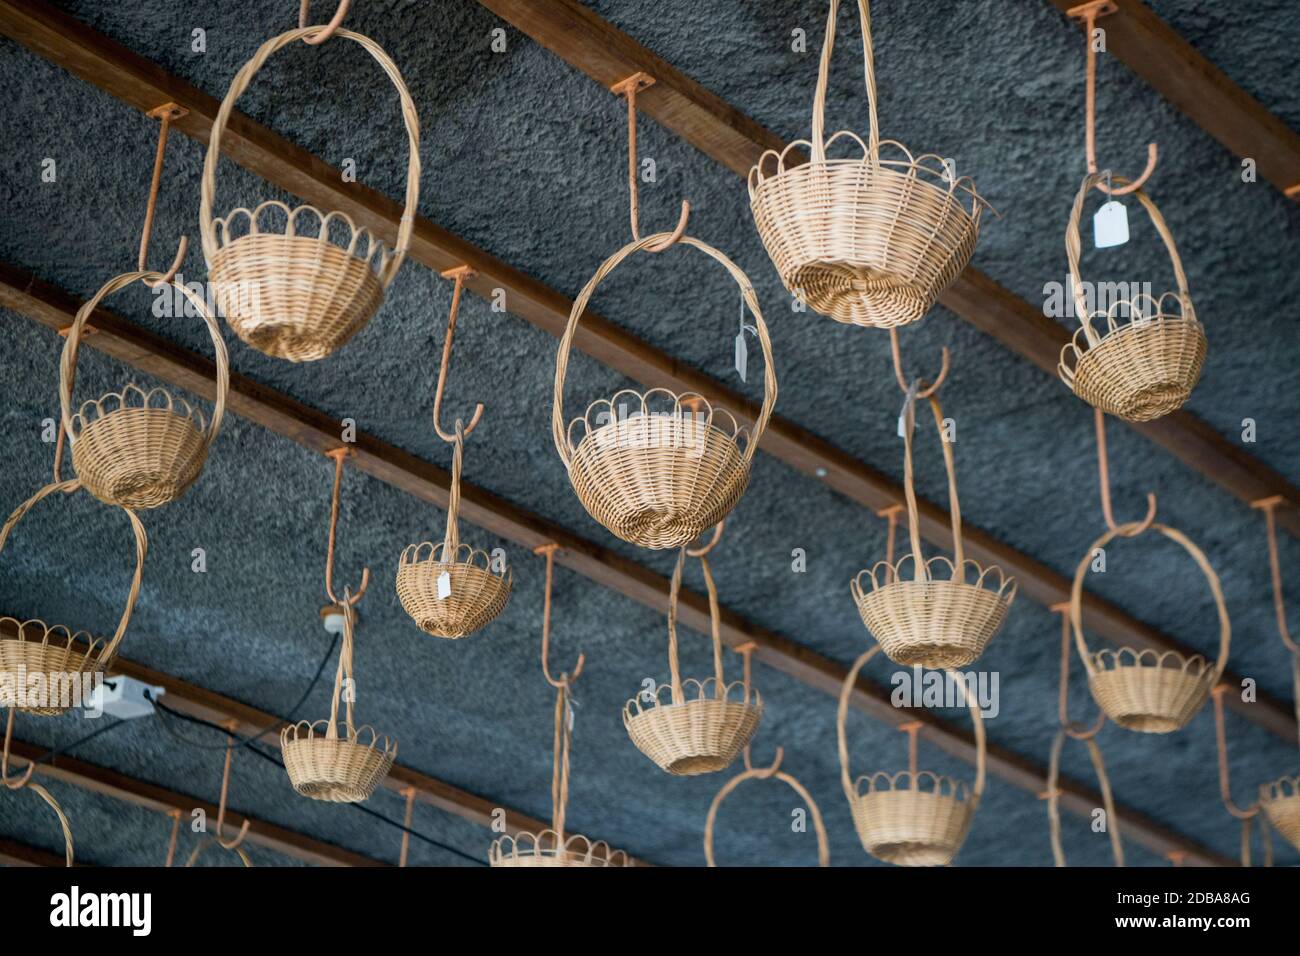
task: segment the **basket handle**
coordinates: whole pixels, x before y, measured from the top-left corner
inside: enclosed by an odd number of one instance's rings
[[[459,536],[458,522],[461,493],[461,478],[463,462],[464,431],[462,421],[457,418],[455,427],[453,459],[445,533],[440,563],[447,564],[455,563],[460,541]]]
[[[338,740],[338,717],[343,685],[345,680],[351,680],[355,689],[353,673],[354,623],[355,612],[352,605],[348,600],[349,596],[345,588],[344,599],[339,602],[338,606],[344,617],[344,626],[339,659],[331,699],[331,711],[326,728],[326,739]],[[345,724],[348,740],[356,736],[353,714],[353,701],[350,694],[345,701]]]
[[[1184,548],[1201,570],[1206,579],[1215,603],[1220,625],[1220,644],[1218,657],[1215,663],[1213,684],[1217,683],[1226,667],[1230,648],[1231,626],[1219,578],[1202,550],[1179,530],[1160,523],[1153,523],[1149,527]],[[1131,522],[1107,530],[1088,547],[1075,572],[1070,597],[1070,617],[1077,649],[1090,679],[1097,673],[1087,647],[1082,628],[1082,603],[1083,579],[1092,560],[1093,553],[1117,537],[1133,537],[1144,522]]]
[[[1061,838],[1061,825],[1059,809],[1059,774],[1063,746],[1067,736],[1067,729],[1062,727],[1057,733],[1052,746],[1047,784],[1047,794],[1051,841],[1054,860],[1057,867],[1063,867],[1067,865]],[[1107,828],[1116,867],[1124,867],[1125,863],[1118,816],[1115,809],[1112,790],[1100,748],[1093,737],[1086,737],[1083,742],[1088,746],[1089,756],[1101,788]]]
[[[200,229],[205,258],[210,268],[218,248],[212,206],[216,185],[217,162],[220,154],[220,142],[236,102],[271,55],[297,40],[311,38],[333,28],[331,23],[290,30],[266,41],[235,76],[212,125],[201,184]],[[419,119],[415,105],[396,65],[378,43],[363,35],[339,27],[332,34],[358,43],[374,58],[395,87],[399,97],[409,145],[409,151],[405,205],[391,259],[379,278],[385,291],[400,268],[409,249],[418,202],[420,169],[419,142]]]
[[[209,837],[196,846],[185,863],[186,868],[193,867],[201,855],[211,846],[218,844],[218,837]],[[232,849],[239,857],[244,868],[252,868],[253,864],[247,853],[242,846],[237,846]]]
[[[125,606],[114,634],[99,656],[99,660],[105,664],[111,661],[126,631],[141,588],[143,569],[148,546],[147,536],[143,525],[133,510],[121,507],[130,521],[135,541],[136,564]],[[56,492],[73,492],[81,487],[81,481],[75,478],[67,481],[49,483],[15,509],[0,529],[0,552],[2,552],[13,529],[37,503]]]
[[[156,284],[150,288],[161,286],[162,274],[150,271],[136,271],[119,275],[106,282],[78,311],[71,326],[61,355],[59,390],[63,428],[70,445],[75,444],[76,438],[71,427],[73,390],[81,340],[85,324],[107,296],[137,281]],[[228,354],[217,321],[202,297],[189,288],[173,279],[168,284],[183,294],[194,306],[206,325],[214,347],[216,370],[216,396],[204,447],[209,447],[218,435],[223,417],[229,385],[229,367]]]
[[[563,392],[572,342],[579,322],[595,289],[617,266],[634,253],[649,250],[672,233],[657,233],[628,244],[604,261],[579,294],[572,307],[557,353],[553,401],[552,430],[555,447],[567,469],[570,465],[571,453],[565,429],[563,410]],[[740,288],[744,302],[753,316],[764,358],[764,399],[744,452],[746,462],[751,461],[759,442],[769,423],[777,395],[777,387],[770,339],[753,286],[746,274],[726,255],[709,244],[690,236],[682,236],[677,242],[698,249],[719,262],[730,274]]]
[[[820,59],[818,78],[813,106],[811,143],[814,163],[823,163],[826,159],[826,145],[824,137],[824,120],[826,96],[829,83],[829,68],[834,42],[838,12],[839,0],[831,0],[825,36]],[[857,4],[863,33],[864,70],[870,120],[868,155],[877,155],[879,147],[879,137],[877,113],[877,95],[874,72],[874,61],[869,4],[869,0],[858,0]]]
[[[829,867],[829,848],[827,835],[819,807],[807,789],[794,777],[783,771],[773,771],[767,768],[752,768],[742,772],[726,782],[713,799],[706,820],[703,840],[707,867],[716,867],[713,846],[714,829],[718,811],[723,800],[743,782],[750,779],[777,779],[791,787],[809,807],[818,841],[818,867]]]
[[[1083,327],[1090,346],[1095,346],[1101,339],[1093,329],[1083,289],[1080,269],[1081,247],[1080,221],[1085,200],[1094,186],[1108,180],[1113,183],[1128,184],[1131,180],[1120,176],[1111,176],[1108,171],[1085,175],[1073,205],[1065,236],[1065,242],[1077,315]],[[1140,188],[1132,193],[1144,208],[1164,243],[1174,270],[1180,303],[1185,314],[1191,314],[1193,310],[1185,271],[1171,232],[1164,218],[1150,197]]]
[[[909,533],[914,563],[914,581],[929,581],[929,573],[922,553],[917,499],[914,484],[913,447],[913,434],[915,422],[915,401],[908,401],[904,414],[905,423],[904,434],[905,466],[904,490],[908,514]],[[954,557],[952,581],[964,580],[965,559],[961,531],[961,516],[955,474],[955,464],[951,443],[945,440],[943,432],[943,413],[939,401],[933,395],[928,398],[940,439],[948,484],[950,518]]]

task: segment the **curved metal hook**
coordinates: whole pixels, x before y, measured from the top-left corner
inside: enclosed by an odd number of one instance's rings
[[[774,758],[770,766],[756,769],[752,763],[750,746],[747,744],[743,752],[744,764],[747,771],[753,773],[760,779],[767,779],[776,774],[780,767],[784,756],[784,749],[781,745],[776,747]]]
[[[1260,804],[1256,802],[1244,810],[1236,806],[1231,796],[1230,775],[1227,753],[1223,697],[1228,692],[1232,690],[1231,686],[1226,684],[1218,684],[1211,691],[1215,716],[1217,753],[1218,757],[1221,798],[1228,812],[1237,819],[1248,820],[1260,813]]]
[[[0,755],[0,783],[8,789],[16,791],[26,786],[33,774],[36,766],[34,762],[29,761],[26,769],[21,776],[10,778],[8,774],[8,767],[12,737],[15,709],[11,707],[8,710],[2,755]]]
[[[331,602],[337,605],[355,606],[363,596],[369,584],[370,573],[368,568],[364,568],[359,588],[355,594],[351,594],[345,587],[343,599],[336,596],[333,585],[333,577],[337,526],[340,504],[340,492],[344,458],[352,454],[352,450],[341,446],[326,453],[327,457],[333,458],[335,462],[335,473],[332,494],[331,514],[328,539],[327,562],[325,576],[326,592]]]
[[[1115,530],[1117,526],[1113,516],[1109,483],[1108,458],[1106,448],[1104,413],[1099,409],[1094,409],[1095,428],[1097,440],[1100,495],[1104,519],[1109,529]],[[1157,506],[1155,493],[1147,493],[1147,513],[1140,523],[1132,530],[1123,535],[1127,537],[1136,537],[1149,529],[1155,519]]]
[[[448,432],[441,426],[441,406],[449,364],[463,286],[465,280],[475,273],[470,267],[462,265],[441,273],[442,277],[454,279],[454,287],[435,394],[433,416],[435,429],[440,438],[449,443],[454,443],[457,439],[454,431]],[[476,405],[475,410],[468,424],[463,428],[462,437],[467,437],[478,424],[485,407],[481,402]]]
[[[712,535],[710,539],[706,544],[694,549],[687,547],[687,554],[692,557],[701,558],[707,555],[716,547],[719,542],[725,526],[725,518],[714,527]]]
[[[233,752],[235,744],[233,733],[228,734],[223,773],[223,777],[217,815],[215,841],[226,850],[236,850],[243,842],[250,828],[251,822],[247,817],[243,822],[235,838],[228,842],[224,839],[224,821],[225,817]]]
[[[890,332],[891,353],[896,380],[904,394],[908,393],[910,384],[906,378],[902,368],[901,354],[897,329],[891,327]],[[915,396],[919,399],[927,398],[934,394],[947,378],[950,368],[950,353],[948,347],[944,346],[942,350],[941,370],[932,384],[919,389]],[[921,385],[926,385],[922,380]]]
[[[639,223],[639,214],[637,172],[637,147],[636,96],[639,91],[647,88],[656,82],[652,76],[643,72],[638,72],[610,86],[612,94],[626,96],[628,121],[629,163],[628,172],[631,226],[634,239],[638,241],[642,238]],[[654,253],[661,252],[671,247],[685,234],[690,212],[690,203],[683,199],[678,222],[670,235],[660,242],[647,246],[646,251]]]
[[[312,37],[304,37],[303,42],[309,45],[318,45],[324,42],[332,36],[341,24],[348,11],[350,0],[340,0],[338,7],[333,17],[325,26],[323,32]],[[300,0],[299,28],[305,28],[309,25],[306,22],[310,7],[310,0]]]
[[[138,270],[147,271],[147,260],[167,142],[172,121],[186,115],[189,111],[175,103],[170,102],[149,111],[148,116],[160,118],[161,124],[138,255]],[[177,252],[168,270],[155,279],[143,278],[143,283],[150,288],[155,288],[173,281],[185,259],[188,249],[188,238],[182,234],[179,241]]]
[[[546,559],[546,576],[541,654],[543,674],[548,683],[558,689],[568,689],[580,675],[585,663],[585,653],[580,653],[573,671],[562,673],[559,679],[552,678],[549,668],[550,615],[553,578],[554,556],[560,545],[550,542],[534,549],[534,554],[544,554]]]

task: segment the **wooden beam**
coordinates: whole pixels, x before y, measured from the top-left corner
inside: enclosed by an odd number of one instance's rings
[[[202,809],[210,820],[216,820],[218,807],[214,804],[133,778],[121,773],[60,754],[50,762],[37,763],[37,774],[163,814],[177,809],[187,816],[195,809]],[[261,846],[312,864],[327,866],[382,866],[386,864],[294,831],[239,814],[227,809],[226,822],[237,831],[247,819],[250,825],[246,839],[248,843]],[[18,767],[25,767],[29,762],[41,760],[47,749],[14,739],[11,751]],[[165,841],[159,836],[160,860],[165,849]]]
[[[1300,135],[1237,85],[1140,0],[1113,0],[1117,10],[1098,19],[1096,25],[1106,33],[1106,52],[1122,61],[1151,87],[1237,157],[1254,159],[1259,174],[1290,198],[1300,199]],[[1079,4],[1080,0],[1049,0],[1063,14]],[[1079,61],[1082,65],[1083,47],[1080,43]]]
[[[0,838],[0,866],[28,868],[32,867],[53,868],[61,868],[65,866],[65,856],[7,839]]]
[[[782,149],[785,144],[776,136],[645,48],[576,0],[479,0],[486,7],[604,87],[639,70],[653,76],[657,82],[637,95],[638,109],[744,178],[766,149]],[[1291,506],[1278,511],[1278,524],[1300,537],[1300,489],[1188,412],[1182,411],[1135,429],[1244,502],[1280,494]],[[977,270],[969,267],[940,298],[941,305],[1055,377],[1060,350],[1070,335],[1066,329]],[[785,422],[776,422],[761,446],[804,472],[817,475],[833,452]],[[827,480],[845,495],[876,510],[894,502],[896,488],[882,488],[874,472],[850,460]],[[1013,563],[985,537],[976,541],[977,560]],[[1048,588],[1026,593],[1049,604],[1064,599],[1051,597],[1061,582],[1053,580]],[[1032,564],[1015,568],[1023,583],[1042,570]],[[948,548],[942,527],[932,525],[926,537]],[[1264,169],[1263,147],[1252,153]],[[1123,7],[1142,7],[1133,0],[1125,0]],[[1106,634],[1122,644],[1130,638]],[[1057,0],[1058,7],[1075,1]]]
[[[551,541],[562,546],[555,560],[572,570],[663,614],[668,610],[668,581],[655,573],[462,480],[461,516],[467,521],[530,549]],[[101,309],[89,318],[97,333],[84,340],[87,346],[135,365],[162,380],[211,398],[216,372],[211,362]],[[235,373],[231,375],[227,409],[322,454],[338,444],[337,423],[320,413]],[[752,643],[756,659],[832,697],[837,697],[848,669],[807,648],[749,622],[725,607],[721,609],[721,638],[731,647]],[[422,500],[446,508],[450,478],[445,471],[361,432],[356,435],[354,466]],[[975,753],[971,732],[925,711],[901,711],[893,706],[888,689],[860,678],[849,699],[855,708],[893,726],[906,716],[922,721],[924,738],[953,756],[973,764]],[[0,262],[0,303],[52,329],[69,326],[80,304],[63,292]],[[122,664],[141,680],[175,688],[179,698],[190,698],[196,716],[219,721],[223,712],[247,729],[261,729],[270,717],[135,665]],[[1213,858],[1196,845],[1128,809],[1121,814],[1134,839],[1159,853],[1182,849],[1203,862]],[[991,746],[988,757],[989,772],[1021,789],[1036,795],[1046,777],[1045,769],[1013,752]],[[707,598],[683,588],[679,596],[679,622],[703,635],[711,627]],[[1062,807],[1087,818],[1100,803],[1099,795],[1073,781],[1064,780]],[[1271,725],[1291,727],[1289,713],[1272,700],[1250,706],[1280,709],[1285,720]],[[1256,710],[1244,711],[1259,720]]]

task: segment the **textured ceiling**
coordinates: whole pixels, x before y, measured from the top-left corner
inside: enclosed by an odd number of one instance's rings
[[[622,103],[512,28],[506,54],[488,50],[496,18],[475,2],[357,3],[347,25],[380,41],[401,68],[422,116],[420,213],[570,297],[627,235]],[[294,444],[229,416],[202,478],[180,503],[146,514],[151,544],[144,591],[122,651],[127,657],[271,712],[284,713],[302,693],[330,642],[318,623],[331,464]],[[1041,0],[878,1],[874,13],[883,135],[955,158],[1003,216],[987,219],[973,264],[1032,303],[1064,276],[1063,227],[1082,168],[1082,55],[1077,30]],[[362,608],[356,661],[361,718],[400,739],[400,762],[537,817],[549,817],[551,692],[538,671],[542,560],[467,525],[462,536],[479,547],[505,547],[516,570],[511,605],[487,631],[459,643],[425,638],[402,612],[391,584],[403,546],[440,535],[444,514],[368,477],[349,472],[344,484],[339,576],[352,581],[364,562],[376,577]],[[1267,183],[1242,184],[1236,159],[1116,62],[1102,60],[1099,108],[1102,162],[1137,164],[1150,138],[1162,147],[1151,189],[1178,241],[1211,352],[1190,409],[1234,442],[1252,417],[1260,439],[1247,450],[1293,481],[1300,479],[1296,309],[1300,288],[1300,213]],[[0,257],[82,297],[133,263],[157,125],[8,40],[0,39],[4,137],[0,152]],[[957,466],[964,519],[1067,575],[1100,526],[1090,411],[1061,385],[940,308],[902,336],[909,364],[923,370],[949,345],[955,366],[942,400],[958,423]],[[752,227],[742,180],[645,118],[641,154],[657,160],[659,180],[642,188],[642,222],[670,223],[682,196],[692,200],[691,232],[727,251],[752,277],[770,323],[781,389],[778,412],[901,482],[898,404],[885,337],[794,312]],[[618,712],[645,676],[666,676],[663,617],[559,569],[554,612],[556,660],[587,653],[575,732],[570,826],[665,866],[702,864],[701,825],[720,778],[669,779],[628,742]],[[753,622],[847,664],[865,645],[846,582],[883,553],[884,525],[869,513],[762,453],[713,564],[723,603]],[[450,416],[483,400],[489,409],[466,449],[465,479],[667,575],[673,557],[618,543],[581,510],[549,440],[555,339],[471,296],[464,305],[446,401]],[[422,265],[407,263],[374,321],[334,358],[302,367],[274,362],[226,335],[234,369],[443,467],[451,457],[428,423],[450,288]],[[782,137],[806,136],[825,4],[601,0],[599,14]],[[1289,701],[1289,664],[1274,631],[1260,516],[1124,427],[1109,430],[1116,510],[1125,516],[1155,490],[1162,517],[1201,544],[1221,576],[1235,630],[1231,667]],[[354,158],[360,180],[400,200],[406,163],[395,95],[360,48],[339,42],[279,53],[238,107],[336,167]],[[109,628],[128,577],[126,523],[85,499],[38,510],[16,533],[0,582],[2,612]],[[629,262],[600,287],[592,306],[615,323],[754,398],[729,365],[739,298],[722,269],[684,248]],[[292,24],[290,4],[61,2],[58,6],[216,97],[261,41]],[[1224,855],[1235,857],[1239,832],[1218,803],[1209,709],[1178,735],[1150,738],[1107,727],[1101,738],[1118,799]],[[1156,12],[1285,122],[1300,127],[1294,70],[1300,23],[1280,0],[1216,12],[1211,2],[1160,0]],[[18,503],[46,479],[50,459],[40,422],[55,413],[58,337],[5,312],[0,363],[0,501]],[[866,865],[839,789],[832,699],[759,665],[754,679],[769,704],[755,744],[760,761],[777,744],[826,814],[835,865]],[[1057,618],[1022,597],[979,666],[1000,673],[1002,711],[989,727],[990,740],[1045,765],[1055,727]],[[1172,546],[1140,541],[1115,546],[1110,572],[1089,585],[1140,620],[1208,654],[1216,647],[1211,604],[1193,564]],[[381,859],[396,859],[398,832],[352,809],[298,799],[277,767],[237,755],[230,798],[235,809]],[[153,718],[103,734],[77,756],[210,801],[220,786],[220,752],[185,746]],[[730,799],[719,820],[719,858],[742,865],[813,861],[812,835],[789,832],[790,792],[753,784]],[[58,785],[86,863],[149,864],[165,854],[166,819]],[[1032,796],[993,779],[959,864],[1050,864],[1045,807]],[[201,147],[179,135],[169,147],[153,247],[160,262],[183,232],[193,240],[186,278],[205,278],[196,238]],[[1233,715],[1228,716],[1239,795],[1296,767],[1294,749]],[[829,127],[864,127],[858,27],[845,15],[828,105]],[[1170,281],[1152,230],[1134,216],[1134,240],[1120,251],[1085,256],[1085,269],[1111,279]],[[11,794],[0,800],[0,835],[54,849],[58,828],[39,800]],[[155,317],[147,290],[132,289],[106,303],[115,312],[195,350],[211,349],[197,323]],[[855,770],[898,769],[906,757],[897,733],[851,714]],[[418,831],[481,860],[492,834],[429,808],[416,809]],[[573,358],[567,391],[570,412],[626,383],[585,356]],[[226,160],[220,167],[217,208],[254,203],[277,192]],[[78,396],[92,397],[139,375],[90,351],[79,368]],[[80,719],[19,718],[17,736],[40,745],[70,742],[88,731]],[[1071,862],[1105,864],[1107,843],[1067,816]],[[938,447],[918,444],[918,492],[936,502],[945,494]],[[691,633],[683,642],[683,672],[708,671],[708,642]],[[459,864],[464,858],[416,840],[413,863]],[[970,769],[924,747],[922,764],[967,778]],[[1066,750],[1065,773],[1091,781],[1083,748]],[[318,686],[300,716],[324,716],[328,688]],[[400,798],[381,791],[372,807],[400,819]],[[1283,535],[1283,562],[1300,567],[1300,545]],[[808,31],[810,52],[790,52],[793,28]],[[58,183],[39,181],[42,158],[57,160]],[[807,550],[808,573],[791,573],[791,549]],[[178,731],[210,747],[221,738],[197,727]],[[208,552],[207,574],[189,570],[193,547]],[[1092,708],[1075,664],[1075,709]],[[207,30],[207,53],[190,52],[193,28]],[[1131,864],[1163,862],[1129,844]],[[289,862],[255,849],[256,863]]]

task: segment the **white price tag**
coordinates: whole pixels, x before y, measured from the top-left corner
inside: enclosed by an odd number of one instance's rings
[[[437,600],[441,600],[445,599],[451,595],[451,583],[449,571],[442,571],[437,580]]]
[[[1100,207],[1094,215],[1093,221],[1094,229],[1094,246],[1099,249],[1123,245],[1129,240],[1129,226],[1126,206],[1120,202],[1112,199]]]
[[[899,414],[897,426],[897,434],[899,438],[906,438],[909,426],[909,415],[914,414],[914,405],[919,386],[919,380],[914,382],[909,386],[903,407]]]
[[[735,367],[742,381],[747,381],[747,344],[745,338],[745,332],[743,328],[735,338],[734,348],[735,352]]]

